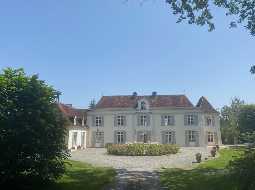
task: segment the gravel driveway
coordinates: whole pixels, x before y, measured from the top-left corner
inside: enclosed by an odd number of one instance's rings
[[[161,168],[188,168],[192,167],[192,162],[196,161],[195,160],[195,154],[199,152],[202,153],[202,158],[208,157],[209,150],[206,148],[197,147],[195,148],[187,147],[189,148],[181,148],[179,153],[171,155],[157,156],[122,156],[108,155],[105,148],[89,148],[84,150],[72,152],[71,160],[74,160],[89,163],[93,165],[100,166],[107,166],[112,167],[116,169],[125,169],[129,171],[152,171],[157,170]]]
[[[115,168],[117,172],[115,183],[108,186],[103,190],[162,190],[167,189],[160,186],[158,170],[162,168],[182,168],[184,169],[191,168],[193,163],[195,160],[195,154],[199,152],[202,153],[202,158],[208,157],[209,150],[206,148],[192,148],[181,148],[179,153],[173,155],[157,156],[116,156],[107,154],[106,149],[102,148],[90,148],[80,151],[72,152],[72,156],[71,159],[74,160],[89,163],[96,166],[107,166]]]

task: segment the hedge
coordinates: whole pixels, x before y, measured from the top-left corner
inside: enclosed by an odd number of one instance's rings
[[[116,155],[135,156],[158,156],[162,155],[175,154],[179,151],[179,147],[177,145],[169,144],[110,144],[106,146],[107,150],[108,155],[109,154]]]

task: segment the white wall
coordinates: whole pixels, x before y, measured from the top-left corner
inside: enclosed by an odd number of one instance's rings
[[[87,135],[88,138],[87,143],[88,147],[91,146],[92,132],[98,130],[104,132],[104,143],[114,143],[114,130],[126,130],[126,142],[135,142],[137,139],[136,131],[143,130],[151,130],[152,134],[151,141],[154,142],[162,143],[161,135],[161,131],[170,130],[175,131],[176,137],[176,143],[181,146],[185,146],[185,130],[192,130],[199,131],[199,140],[200,146],[208,146],[205,142],[205,137],[206,131],[217,132],[219,141],[218,145],[221,144],[220,126],[218,114],[210,114],[215,116],[215,126],[207,127],[205,119],[204,119],[206,114],[197,109],[183,109],[164,108],[160,109],[150,109],[148,113],[151,113],[151,119],[150,126],[137,126],[137,111],[133,109],[100,109],[88,112],[87,119],[87,124],[89,127],[89,131]],[[189,113],[198,114],[198,126],[184,126],[184,115]],[[175,125],[171,126],[161,126],[161,115],[166,114],[175,115]],[[127,125],[119,127],[114,126],[114,115],[118,114],[122,114],[126,116]],[[92,126],[92,115],[102,115],[104,118],[104,126],[100,127]]]
[[[68,149],[72,149],[73,147],[72,146],[72,142],[73,132],[77,132],[77,143],[75,147],[74,147],[76,150],[78,146],[82,146],[82,132],[85,132],[84,139],[84,148],[88,147],[87,146],[87,132],[84,128],[72,126],[70,126],[68,132]]]

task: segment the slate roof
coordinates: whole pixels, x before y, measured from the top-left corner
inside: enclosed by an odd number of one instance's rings
[[[211,112],[218,113],[214,108],[204,96],[202,96],[199,100],[196,106],[198,108],[205,112]]]
[[[96,105],[95,108],[135,108],[137,104],[137,100],[138,101],[142,99],[146,99],[149,103],[150,107],[176,107],[189,108],[193,108],[194,106],[193,105],[188,98],[184,95],[158,95],[152,96],[154,95],[146,96],[123,95],[120,96],[103,96]]]
[[[85,109],[78,109],[71,106],[65,104],[59,103],[58,106],[60,110],[64,115],[68,117],[72,117],[76,116],[80,118],[85,117],[86,115],[87,110]]]

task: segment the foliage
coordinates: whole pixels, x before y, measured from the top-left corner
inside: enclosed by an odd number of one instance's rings
[[[212,157],[215,157],[216,155],[216,147],[213,147],[211,151],[210,152]]]
[[[247,132],[241,133],[239,138],[241,143],[255,143],[255,131],[251,132]]]
[[[107,150],[108,154],[118,155],[137,156],[157,156],[171,154],[175,154],[179,151],[179,147],[177,145],[167,144],[113,144],[107,146]]]
[[[177,23],[184,21],[182,20],[187,20],[189,24],[195,24],[200,26],[207,25],[210,31],[214,30],[215,26],[213,22],[213,15],[212,10],[215,10],[215,8],[221,8],[226,10],[226,16],[231,16],[235,18],[230,22],[230,27],[235,27],[239,24],[243,24],[248,31],[249,31],[251,35],[255,35],[255,0],[211,0],[213,1],[205,0],[189,0],[191,1],[183,0],[165,0],[171,7],[173,14],[178,16]]]
[[[55,102],[58,93],[53,88],[49,86],[43,81],[39,80],[37,75],[30,76],[26,76],[22,69],[15,70],[9,68],[4,70],[0,75],[0,147],[1,151],[0,162],[0,184],[20,179],[37,179],[40,181],[57,179],[65,172],[64,161],[68,155],[66,151],[65,140],[66,129],[65,128],[65,120],[59,110]]]
[[[246,132],[251,132],[255,131],[255,105],[242,105],[240,111],[238,119],[240,131],[241,133]]]
[[[195,155],[197,163],[200,163],[202,159],[202,154],[200,153],[196,153],[196,155]]]
[[[255,150],[253,149],[250,149],[246,150],[242,157],[239,158],[231,162],[230,163],[230,170],[232,178],[233,179],[238,182],[238,189],[243,190],[254,190],[255,188]]]
[[[232,99],[231,104],[230,106],[224,106],[221,110],[221,120],[220,118],[221,126],[221,132],[222,140],[224,144],[234,144],[238,143],[238,137],[240,133],[238,120],[242,104],[243,106],[245,102],[237,98],[233,98],[235,99]]]
[[[253,74],[255,74],[255,66],[254,64],[251,68],[250,72]]]
[[[216,190],[214,189],[221,190],[229,190],[236,189],[237,183],[231,179],[226,170],[226,168],[231,160],[241,155],[243,151],[242,150],[228,149],[221,149],[219,157],[202,163],[197,167],[193,169],[188,170],[176,169],[165,169],[161,171],[160,176],[160,180],[163,186],[169,189],[174,190]]]

